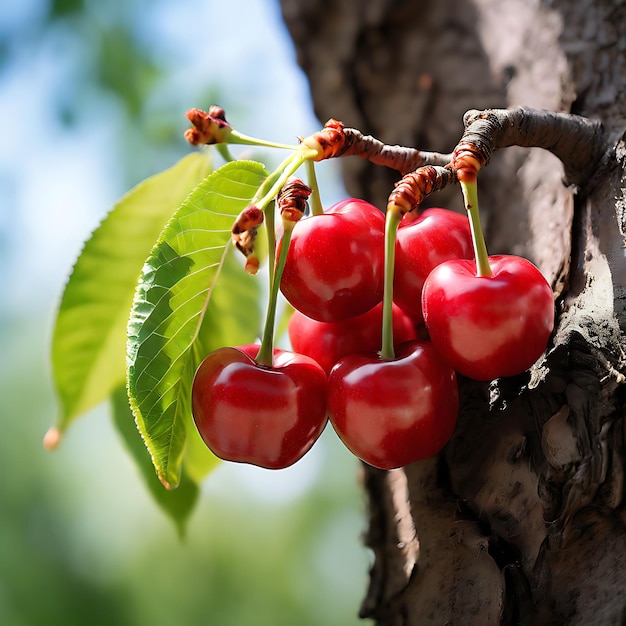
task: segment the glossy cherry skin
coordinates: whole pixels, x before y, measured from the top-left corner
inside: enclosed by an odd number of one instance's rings
[[[382,302],[369,311],[359,316],[338,322],[320,322],[307,317],[298,311],[294,311],[288,325],[288,332],[292,348],[295,352],[309,356],[318,362],[328,374],[341,357],[356,352],[366,352],[380,349],[382,342]],[[393,309],[393,335],[395,343],[402,343],[419,337],[411,318],[394,304]]]
[[[382,300],[384,268],[384,237],[385,219],[383,213],[370,203],[356,199],[347,199],[334,205],[321,215],[315,215],[303,219],[294,226],[280,290],[293,307],[312,319],[327,322],[335,322],[365,313]]]
[[[295,463],[311,448],[322,432],[327,422],[326,407],[327,376],[318,364],[308,357],[277,349],[274,350],[274,365],[270,367],[257,364],[254,359],[260,346],[246,345],[238,348],[224,347],[209,354],[197,369],[192,388],[192,410],[195,423],[202,438],[211,451],[221,459],[252,464],[269,469],[282,469]]]
[[[430,208],[415,216],[410,213],[406,214],[400,223],[396,241],[396,251],[393,300],[418,323],[422,321],[421,295],[424,282],[429,274],[436,266],[444,261],[457,258],[470,259],[474,257],[470,225],[466,215],[442,208]]]
[[[469,260],[453,260],[440,264],[428,277],[423,288],[422,303],[426,326],[432,343],[441,354],[459,373],[477,380],[491,380],[498,377],[518,375],[528,369],[544,352],[554,325],[554,304],[552,290],[540,271],[528,260],[514,256],[504,255],[489,257],[493,277],[477,277],[475,263]]]
[[[459,404],[455,372],[441,358],[430,343],[423,341],[410,341],[396,347],[394,360],[384,360],[376,353],[352,354],[341,359],[332,370],[329,379],[328,411],[330,420],[337,434],[351,452],[370,465],[385,470],[399,467],[434,456],[444,447],[452,435],[455,427]]]

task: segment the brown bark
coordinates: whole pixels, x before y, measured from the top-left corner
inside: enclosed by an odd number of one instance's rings
[[[478,177],[489,252],[511,252],[531,258],[551,281],[557,297],[557,328],[545,359],[527,375],[485,384],[461,379],[462,407],[455,436],[440,457],[388,473],[366,468],[366,489],[369,496],[370,526],[366,540],[376,556],[361,614],[381,624],[622,624],[626,622],[626,508],[624,503],[626,364],[626,190],[626,6],[622,0],[394,0],[372,0],[352,3],[339,0],[282,0],[283,15],[296,45],[298,59],[310,80],[315,109],[321,121],[333,117],[387,142],[430,151],[451,152],[463,133],[463,115],[467,110],[524,106],[574,113],[602,122],[606,135],[604,156],[591,178],[577,189],[563,185],[564,169],[557,158],[545,150],[514,148],[499,150]],[[383,206],[399,173],[350,156],[344,168],[348,191]],[[461,208],[461,193],[453,186],[429,197],[427,203]]]

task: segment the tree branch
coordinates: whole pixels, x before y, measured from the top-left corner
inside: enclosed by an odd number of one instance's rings
[[[364,135],[358,130],[354,128],[346,128],[342,122],[331,118],[325,124],[323,129],[306,138],[302,139],[302,143],[308,147],[318,152],[317,160],[350,156],[356,156],[366,159],[375,164],[399,171],[403,175],[425,165],[445,165],[450,162],[451,154],[421,151],[415,148],[396,145],[388,145],[369,135]]]
[[[404,214],[419,207],[425,197],[449,185],[458,181],[455,171],[448,167],[427,165],[405,175],[395,186],[388,199],[387,208],[394,207]]]
[[[415,170],[420,167],[428,165],[444,166],[450,162],[452,155],[435,152],[429,152],[407,147],[395,145],[388,145],[369,135],[364,135],[356,129],[352,128],[344,129],[346,137],[346,148],[341,156],[355,155],[366,159],[376,165],[388,167],[397,171],[404,175]]]
[[[459,153],[468,148],[479,161],[481,167],[487,164],[493,151],[510,146],[531,147],[543,148],[551,152],[561,160],[564,166],[566,184],[580,185],[590,177],[604,152],[606,139],[601,122],[574,115],[521,107],[511,109],[492,109],[483,111],[469,110],[464,117],[465,132],[453,154],[452,165],[454,169],[458,169]]]
[[[497,149],[513,146],[542,148],[551,152],[561,160],[564,166],[565,184],[580,186],[591,177],[606,149],[606,136],[600,122],[574,115],[521,107],[513,109],[492,109],[483,111],[469,110],[464,117],[465,131],[445,167],[422,166],[404,176],[389,197],[388,206],[396,205],[408,212],[418,207],[427,195],[461,180],[469,182],[475,179],[479,170],[488,164],[492,153]],[[391,146],[378,154],[392,154],[395,147]]]

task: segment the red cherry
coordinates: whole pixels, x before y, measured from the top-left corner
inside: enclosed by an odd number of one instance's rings
[[[552,290],[540,271],[526,259],[514,256],[494,256],[488,258],[493,276],[476,276],[476,266],[473,260],[450,260],[436,267],[426,280],[423,290],[422,303],[426,325],[433,345],[458,372],[477,380],[490,380],[503,376],[511,376],[524,372],[539,358],[545,349],[554,325],[554,306]]]
[[[377,353],[351,354],[340,360],[332,370],[329,379],[328,409],[330,421],[344,444],[358,457],[370,465],[383,469],[392,469],[436,455],[449,440],[454,430],[459,404],[455,373],[439,356],[431,344],[423,341],[410,341],[396,347],[395,359],[382,359]]]
[[[308,217],[298,222],[294,228],[281,282],[281,291],[293,307],[312,319],[327,322],[335,322],[365,313],[381,301],[383,292],[384,260],[384,214],[365,200],[347,199],[332,206],[325,213]]]
[[[352,353],[373,351],[380,349],[382,340],[382,302],[371,310],[359,316],[338,322],[320,322],[307,317],[298,311],[294,311],[288,325],[288,331],[291,345],[295,352],[309,356],[318,362],[328,374],[339,358]],[[412,321],[400,308],[393,305],[393,335],[395,343],[401,343],[417,338],[418,334]]]
[[[396,253],[393,297],[395,302],[418,323],[423,320],[421,304],[421,294],[424,282],[431,271],[439,264],[444,261],[457,258],[470,259],[474,257],[470,226],[467,216],[443,208],[430,208],[415,216],[411,213],[406,214],[400,223],[396,243]]]
[[[248,345],[237,348],[226,347],[217,350],[207,356],[196,372],[192,388],[192,411],[197,428],[204,441],[215,455],[225,460],[248,463],[271,469],[285,468],[296,462],[311,448],[322,432],[327,422],[326,411],[327,376],[318,364],[308,357],[277,349],[274,350],[274,363],[272,367],[260,365],[253,360],[260,347]]]

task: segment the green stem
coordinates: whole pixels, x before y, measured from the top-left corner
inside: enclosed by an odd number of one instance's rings
[[[311,215],[320,215],[324,213],[321,201],[315,168],[315,163],[312,159],[308,159],[306,162],[308,184],[312,191],[310,199]]]
[[[488,254],[480,221],[477,191],[477,182],[465,182],[461,181],[461,187],[470,224],[475,256],[476,266],[476,275],[479,277],[492,277],[492,272],[488,258]]]
[[[224,143],[214,144],[218,152],[226,162],[231,162],[235,160],[228,148],[228,144]]]
[[[275,267],[276,240],[275,225],[275,218],[274,203],[272,203],[265,209],[265,218],[266,236],[268,247],[268,260],[269,280],[270,292],[273,285]]]
[[[280,254],[273,276],[270,280],[270,292],[267,311],[261,346],[256,358],[257,363],[271,367],[273,363],[274,330],[276,315],[276,309],[280,284],[286,261],[291,236],[295,223],[290,221],[283,220],[283,235]]]
[[[393,338],[393,289],[395,258],[395,245],[397,232],[402,216],[398,210],[392,209],[388,209],[386,214],[385,231],[384,274],[383,312],[382,325],[382,347],[379,355],[384,359],[391,360],[395,357]]]
[[[282,161],[279,165],[263,182],[255,194],[250,203],[258,206],[261,210],[265,210],[265,206],[260,205],[261,200],[269,197],[271,201],[275,197],[268,194],[274,187],[281,174],[290,163],[294,157],[292,153]]]
[[[272,199],[273,200],[291,175],[295,173],[300,166],[305,162],[312,159],[317,153],[309,149],[300,149],[284,160],[270,177],[273,182],[272,186],[256,204],[263,211]],[[264,184],[263,189],[267,188]]]
[[[283,144],[265,140],[255,138],[241,133],[233,129],[232,129],[228,137],[228,143],[233,144],[238,144],[259,146],[273,148],[293,150],[298,150],[300,146]]]
[[[274,224],[273,216],[270,218],[272,235],[270,232],[270,224],[266,223],[270,257],[270,267],[269,280],[270,290],[264,330],[261,345],[256,360],[261,365],[272,366],[273,360],[274,329],[278,296],[281,279],[286,260],[291,235],[295,222],[283,220],[283,234],[280,254],[276,266],[272,272],[273,256],[271,241],[273,240]],[[285,159],[265,181],[255,196],[253,203],[260,209],[266,212],[266,222],[271,211],[266,210],[288,179],[304,162],[309,161],[317,155],[316,151],[300,147],[297,151]]]

